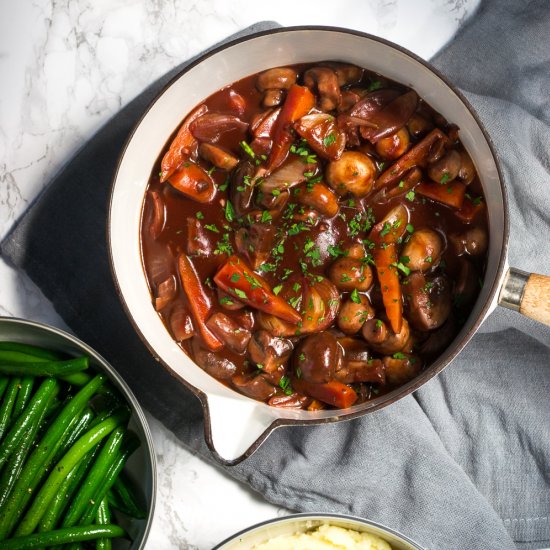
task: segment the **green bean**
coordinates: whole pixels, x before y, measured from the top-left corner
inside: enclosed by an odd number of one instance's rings
[[[139,519],[144,519],[146,516],[146,512],[140,503],[138,498],[130,487],[127,479],[124,479],[124,472],[121,472],[121,475],[114,481],[113,490],[120,502],[122,502],[125,508],[130,511],[130,516]]]
[[[22,378],[18,394],[15,403],[12,414],[13,419],[16,420],[25,408],[32,394],[35,378],[31,376],[26,376]]]
[[[21,381],[19,377],[15,377],[10,380],[0,408],[0,442],[1,442],[4,434],[10,422],[13,409]]]
[[[108,502],[111,508],[113,508],[128,516],[128,517],[132,517],[132,511],[125,507],[124,503],[120,499],[112,487],[107,494]]]
[[[12,492],[4,507],[0,508],[0,541],[5,539],[11,532],[26,506],[34,490],[42,478],[49,458],[52,459],[60,439],[76,416],[86,405],[88,401],[105,382],[108,378],[103,374],[97,375],[70,400],[63,408],[51,424],[36,448],[28,459]]]
[[[42,358],[48,360],[57,360],[61,359],[61,355],[53,351],[38,347],[27,344],[18,343],[14,342],[0,342],[0,351],[12,351],[17,352],[35,357]]]
[[[53,463],[57,463],[83,433],[89,429],[94,418],[94,414],[90,407],[86,407],[69,427],[61,445],[60,445],[52,459]]]
[[[52,470],[45,482],[34,499],[29,509],[15,531],[15,536],[22,536],[30,534],[34,531],[50,503],[69,472],[94,446],[98,444],[115,429],[128,421],[128,414],[121,414],[113,416],[91,429],[78,439],[71,448]]]
[[[8,363],[0,362],[0,374],[24,376],[28,375],[35,376],[56,376],[69,374],[88,369],[89,361],[87,357],[83,356],[62,361],[51,361],[16,363],[17,362]]]
[[[93,497],[93,503],[82,517],[80,525],[89,525],[93,523],[99,504],[105,497],[123,468],[130,455],[139,447],[140,443],[139,439],[131,432],[127,432],[116,461],[112,465],[108,472],[105,474],[103,482],[100,489]]]
[[[21,439],[31,424],[33,424],[36,418],[44,413],[49,405],[60,390],[60,384],[54,379],[45,379],[42,383],[29,403],[23,412],[15,422],[6,436],[0,448],[0,467],[4,464],[12,452],[16,449],[19,444]]]
[[[68,544],[73,542],[77,542],[95,540],[99,538],[111,538],[128,537],[125,531],[122,527],[112,524],[111,525],[93,526],[81,526],[56,530],[44,533],[39,533],[10,539],[2,542],[1,550],[30,550],[36,548],[41,548],[59,544]]]
[[[9,377],[5,376],[0,376],[0,397],[1,399],[8,385],[10,380]]]
[[[13,453],[2,472],[0,479],[0,509],[6,500],[11,492],[20,473],[24,463],[31,448],[41,425],[46,422],[45,417],[49,401],[46,399],[42,404],[41,411],[27,428],[25,433],[18,443],[17,449]],[[50,396],[50,400],[55,399],[55,392]]]
[[[80,387],[85,385],[91,380],[92,376],[85,372],[75,372],[75,373],[59,376],[60,379],[72,385]]]
[[[57,527],[67,506],[72,500],[81,483],[95,459],[101,449],[99,445],[92,450],[88,452],[75,468],[72,469],[56,494],[51,504],[41,520],[38,531],[43,532],[52,530]]]
[[[102,525],[107,525],[111,523],[111,516],[108,503],[107,498],[104,498],[101,502],[96,515],[96,524],[101,526]],[[96,540],[96,550],[111,550],[112,547],[111,540],[107,538],[101,538]]]
[[[62,523],[62,527],[69,527],[78,524],[80,519],[104,480],[105,475],[117,458],[123,438],[126,429],[119,427],[110,434],[109,438],[104,445],[81,486],[68,511]]]

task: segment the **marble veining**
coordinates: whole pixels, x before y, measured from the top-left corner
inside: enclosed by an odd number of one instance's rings
[[[192,55],[257,21],[270,20],[286,25],[327,25],[347,27],[372,33],[397,42],[428,59],[450,38],[476,8],[479,0],[343,0],[336,3],[320,0],[314,3],[279,0],[276,4],[242,0],[29,0],[24,2],[0,2],[0,214],[0,239],[4,236],[60,169],[91,136],[149,83]],[[207,549],[231,534],[249,525],[288,512],[274,506],[212,465],[193,456],[152,416],[148,415],[155,441],[159,468],[159,488],[156,514],[148,547],[155,549]],[[0,315],[24,317],[66,328],[54,309],[25,274],[13,269],[0,259]]]

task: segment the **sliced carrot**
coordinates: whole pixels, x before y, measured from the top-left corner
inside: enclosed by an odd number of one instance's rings
[[[178,267],[180,278],[184,292],[187,298],[192,315],[201,337],[205,345],[213,351],[218,351],[223,348],[223,344],[212,332],[206,324],[212,310],[212,305],[190,259],[183,253],[178,258]]]
[[[455,180],[444,184],[423,182],[416,187],[416,193],[453,208],[459,209],[462,207],[467,186]]]
[[[203,115],[208,111],[207,105],[202,104],[189,114],[183,123],[162,160],[161,165],[161,170],[160,181],[164,183],[170,176],[191,153],[193,148],[197,142],[193,135],[191,134],[189,126],[194,120]]]
[[[241,257],[235,255],[230,257],[214,276],[214,281],[221,289],[252,307],[294,324],[299,323],[302,319],[300,314],[284,300],[280,297],[274,294],[266,281],[252,270]]]
[[[197,164],[191,161],[185,161],[169,178],[167,182],[179,191],[194,200],[201,203],[210,203],[214,199],[216,192],[215,184],[211,176],[201,167]]]
[[[460,220],[467,224],[472,222],[475,217],[485,209],[485,205],[480,198],[473,200],[468,196],[465,196],[462,206],[455,214]]]
[[[330,381],[326,383],[313,383],[294,377],[292,380],[292,388],[299,392],[310,396],[318,400],[338,408],[347,408],[351,406],[356,402],[358,397],[356,392],[352,388],[347,385],[335,380]]]
[[[286,99],[281,111],[273,127],[273,145],[267,167],[270,172],[281,164],[287,156],[293,139],[291,132],[291,125],[303,116],[305,116],[315,106],[315,97],[307,87],[293,84],[288,91]]]

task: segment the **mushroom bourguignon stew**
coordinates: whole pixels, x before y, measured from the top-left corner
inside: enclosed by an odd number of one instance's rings
[[[324,62],[273,68],[245,78],[214,93],[190,113],[169,142],[151,176],[144,202],[141,226],[142,257],[155,308],[176,342],[205,371],[238,392],[273,406],[307,409],[344,408],[369,400],[411,380],[448,346],[463,324],[479,292],[485,265],[488,240],[487,214],[481,186],[472,161],[460,141],[458,127],[433,110],[413,90],[367,70],[344,63]]]

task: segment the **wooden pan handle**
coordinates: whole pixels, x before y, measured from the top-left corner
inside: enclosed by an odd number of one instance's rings
[[[505,307],[515,310],[528,317],[547,325],[550,325],[550,276],[528,273],[514,268],[510,268],[504,282],[499,299],[499,304]]]

